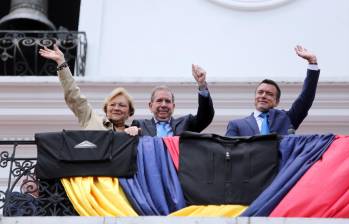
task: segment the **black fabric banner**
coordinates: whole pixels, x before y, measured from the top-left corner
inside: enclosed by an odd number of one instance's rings
[[[36,166],[36,173],[39,179],[51,179],[64,177],[85,176],[100,176],[123,177],[129,177],[134,175],[137,169],[136,161],[137,157],[138,136],[131,136],[125,133],[109,131],[67,131],[63,130],[63,132],[41,133],[34,134],[37,146],[38,156],[38,160]]]
[[[179,178],[188,204],[193,205],[206,205],[213,204],[217,205],[224,204],[236,204],[249,205],[272,181],[278,171],[278,139],[277,135],[265,135],[245,137],[228,137],[211,134],[204,134],[189,132],[185,132],[180,136],[179,159]]]

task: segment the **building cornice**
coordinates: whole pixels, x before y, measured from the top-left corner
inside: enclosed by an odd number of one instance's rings
[[[65,129],[79,129],[77,121],[65,104],[61,87],[58,82],[0,82],[0,137],[32,137],[35,132],[54,131]],[[299,129],[297,133],[324,133],[331,132],[341,134],[349,134],[349,95],[347,90],[349,83],[320,82],[318,86],[317,95],[309,114]],[[253,110],[253,99],[256,82],[235,82],[217,83],[209,83],[209,87],[216,111],[214,121],[205,131],[221,134],[225,133],[226,125],[229,120],[249,115]],[[136,112],[134,118],[143,118],[151,116],[147,107],[151,91],[154,86],[165,83],[151,82],[147,83],[95,82],[86,82],[80,81],[78,84],[83,94],[87,96],[92,106],[99,112],[104,98],[114,87],[123,86],[131,93],[135,100]],[[190,113],[196,114],[197,104],[197,89],[195,83],[183,82],[166,83],[175,92],[176,104],[175,117]],[[282,95],[279,108],[287,110],[300,91],[302,83],[298,82],[281,82]]]

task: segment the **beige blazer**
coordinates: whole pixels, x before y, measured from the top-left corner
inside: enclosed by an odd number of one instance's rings
[[[113,125],[105,116],[101,116],[95,112],[85,96],[80,93],[80,89],[77,85],[68,66],[58,72],[59,79],[63,88],[64,92],[65,101],[67,105],[78,119],[80,125],[83,129],[90,130],[102,130],[113,129]]]

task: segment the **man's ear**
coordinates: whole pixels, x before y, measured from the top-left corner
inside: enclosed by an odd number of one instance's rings
[[[149,108],[150,110],[152,106],[152,102],[149,102],[148,104]]]

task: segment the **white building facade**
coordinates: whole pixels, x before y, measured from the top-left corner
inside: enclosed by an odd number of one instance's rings
[[[327,1],[323,0],[263,0],[259,1],[209,0],[152,0],[148,1],[136,0],[81,0],[79,30],[86,32],[88,42],[86,72],[85,76],[77,78],[82,91],[88,98],[93,106],[102,113],[101,106],[104,98],[114,87],[125,86],[133,96],[136,104],[136,113],[132,119],[150,117],[148,105],[151,90],[155,85],[166,84],[173,88],[176,98],[175,117],[190,113],[196,113],[197,105],[197,90],[191,72],[191,63],[198,64],[207,71],[207,80],[216,111],[214,121],[205,131],[224,135],[228,121],[232,119],[247,116],[254,110],[254,91],[258,82],[265,78],[271,78],[280,83],[282,90],[281,103],[279,107],[287,110],[299,92],[306,73],[307,63],[296,55],[293,49],[298,43],[316,53],[321,71],[317,94],[312,108],[297,133],[324,133],[349,134],[349,74],[346,70],[349,48],[349,2],[344,0]],[[10,77],[2,76],[0,80],[0,138],[32,138],[35,132],[58,131],[65,129],[79,129],[77,121],[70,110],[66,107],[57,77]]]

